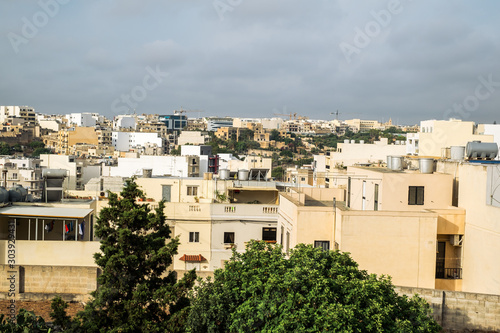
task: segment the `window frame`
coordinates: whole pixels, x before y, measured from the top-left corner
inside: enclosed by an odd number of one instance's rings
[[[224,244],[234,244],[235,242],[235,232],[224,232],[223,236],[223,240]],[[227,242],[227,240],[231,240],[232,237],[232,241],[231,242]]]
[[[199,232],[189,232],[189,243],[197,243],[201,242],[199,240]]]
[[[409,186],[408,191],[408,205],[424,205],[425,201],[425,186]]]
[[[320,248],[324,250],[325,251],[329,251],[330,249],[330,241],[322,240],[315,240],[314,243],[314,248]]]
[[[186,188],[186,195],[189,196],[197,196],[198,194],[198,187],[200,186],[192,185],[187,185]]]

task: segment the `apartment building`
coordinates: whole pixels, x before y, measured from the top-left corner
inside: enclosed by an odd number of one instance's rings
[[[12,118],[12,117],[19,118],[23,119],[26,123],[35,124],[36,122],[36,118],[35,109],[31,107],[27,106],[0,106],[0,123],[4,123],[9,117]]]
[[[336,168],[350,166],[357,164],[384,163],[387,159],[387,156],[396,155],[405,155],[406,151],[405,142],[395,142],[398,144],[389,144],[388,139],[386,138],[382,138],[378,141],[376,141],[372,144],[366,143],[362,140],[358,142],[355,140],[346,140],[342,143],[338,143],[337,148],[326,153],[326,159],[325,170],[318,170],[318,172],[327,172]]]
[[[87,182],[91,179],[101,175],[101,164],[93,164],[94,160],[83,158],[79,158],[69,155],[40,154],[41,165],[43,168],[52,169],[61,169],[68,170],[68,176],[63,184],[64,190],[83,190]]]
[[[355,133],[362,132],[368,132],[372,129],[382,129],[385,127],[381,123],[375,120],[349,119],[351,120],[345,120],[345,122],[349,127],[349,129]],[[389,123],[392,124],[392,122]]]
[[[196,131],[192,131],[184,130],[179,135],[177,139],[177,144],[180,146],[189,144],[194,145],[204,145],[210,141],[210,137],[207,132]]]
[[[156,145],[156,147],[163,149],[161,153],[165,153],[168,146],[165,139],[160,136],[160,134],[156,133],[135,132],[129,131],[125,132],[121,131],[112,131],[112,145],[116,151],[129,151],[133,148],[138,149],[141,147],[145,147],[149,144],[150,145]]]
[[[42,183],[42,177],[41,160],[34,158],[16,158],[4,156],[5,157],[0,157],[0,168],[2,169],[1,184],[4,187],[8,189],[16,185],[22,186],[28,190],[28,194],[31,194],[33,198],[40,198],[43,186]]]
[[[107,129],[96,127],[72,127],[72,128],[60,130],[57,137],[58,143],[57,141],[56,153],[61,154],[70,154],[70,148],[77,144],[86,144],[95,146],[99,148],[105,148],[112,145],[112,132]],[[50,144],[50,139],[46,141]]]
[[[223,127],[233,127],[233,119],[229,117],[222,117],[224,118],[216,117],[212,117],[210,118],[206,118],[207,127],[207,131],[215,131],[220,128]]]
[[[278,222],[278,239],[286,250],[301,242],[328,249],[337,249],[350,253],[359,264],[361,269],[366,269],[369,273],[388,274],[396,285],[451,290],[465,290],[462,281],[462,272],[465,258],[461,246],[464,237],[465,209],[452,206],[453,176],[442,173],[421,173],[417,171],[397,171],[384,168],[349,167],[345,175],[337,176],[347,180],[347,186],[338,188],[294,188],[281,195]]]
[[[493,135],[479,134],[474,122],[470,121],[464,121],[457,119],[452,119],[448,120],[431,120],[421,121],[420,126],[420,131],[418,134],[418,138],[414,137],[413,138],[418,140],[418,156],[446,157],[444,151],[447,148],[454,146],[466,146],[467,143],[472,141],[493,142]],[[416,150],[414,153],[417,154]]]
[[[173,231],[173,235],[180,238],[178,253],[174,258],[173,268],[180,273],[195,268],[200,275],[212,274],[215,269],[223,267],[225,262],[231,258],[233,248],[240,252],[244,251],[246,242],[252,239],[263,240],[276,243],[276,231],[278,191],[274,182],[256,181],[244,181],[213,179],[209,176],[203,178],[186,178],[166,177],[138,178],[137,182],[149,197],[156,201],[163,200],[167,201],[165,211],[167,220]]]

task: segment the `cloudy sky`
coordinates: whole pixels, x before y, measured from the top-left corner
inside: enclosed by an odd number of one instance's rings
[[[500,21],[498,17],[500,2],[492,0],[479,2],[465,1],[396,0],[384,1],[319,0],[315,1],[280,0],[193,0],[189,1],[119,0],[50,0],[28,1],[0,0],[0,105],[28,105],[43,113],[98,112],[109,117],[130,112],[168,114],[179,108],[204,111],[187,114],[193,116],[271,117],[275,113],[295,113],[315,119],[333,119],[331,112],[340,111],[339,119],[360,118],[411,124],[427,119],[459,118],[479,122],[500,122]]]

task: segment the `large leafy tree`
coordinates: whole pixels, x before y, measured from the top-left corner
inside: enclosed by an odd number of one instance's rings
[[[193,296],[192,308],[188,320],[188,331],[195,332],[317,332],[321,331],[336,332],[438,332],[440,327],[430,315],[429,305],[422,299],[416,296],[412,298],[397,295],[389,278],[382,276],[370,275],[359,269],[357,264],[348,254],[337,251],[326,251],[301,244],[292,250],[288,260],[283,253],[281,247],[259,242],[250,242],[245,253],[234,252],[231,259],[224,268],[216,271],[213,279],[201,281]]]
[[[172,263],[172,256],[177,253],[179,242],[177,238],[170,239],[170,230],[165,220],[163,202],[159,202],[159,207],[153,212],[147,204],[137,204],[136,198],[144,198],[144,194],[133,179],[127,181],[120,197],[109,192],[109,206],[102,209],[97,220],[95,235],[101,239],[101,253],[94,254],[95,259],[102,272],[98,279],[99,288],[91,294],[93,298],[79,315],[72,330],[88,332],[174,332],[183,331],[189,303],[187,295],[196,278],[194,270],[188,273],[178,281],[174,272],[166,270]]]

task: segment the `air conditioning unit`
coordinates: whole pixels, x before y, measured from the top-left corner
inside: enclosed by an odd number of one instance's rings
[[[463,239],[463,235],[450,235],[450,241],[451,245],[456,246],[462,246]]]

